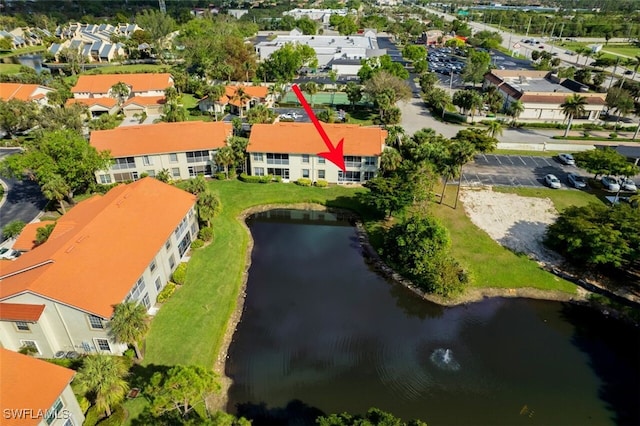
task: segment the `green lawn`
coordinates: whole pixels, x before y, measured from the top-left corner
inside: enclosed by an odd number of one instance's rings
[[[518,255],[495,242],[483,231],[473,224],[464,212],[463,205],[459,202],[456,210],[451,207],[455,198],[456,186],[448,186],[444,204],[435,204],[432,210],[435,216],[439,218],[450,231],[452,242],[452,253],[465,267],[469,268],[474,278],[474,287],[508,288],[527,287],[545,290],[557,290],[575,294],[576,289],[575,285],[559,278],[539,268],[537,264],[522,255]]]
[[[614,54],[618,54],[626,56],[631,58],[635,58],[636,56],[640,56],[640,48],[633,45],[627,44],[611,44],[607,46],[603,46],[602,50]]]
[[[42,46],[27,46],[27,47],[15,50],[9,51],[4,51],[0,53],[0,58],[5,58],[19,55],[38,52],[47,50],[46,49],[46,48]]]
[[[89,70],[84,74],[97,74],[120,73],[147,73],[170,72],[171,67],[163,64],[134,64],[132,65],[108,65],[95,68]]]
[[[585,191],[573,190],[558,190],[540,187],[494,187],[495,192],[512,193],[527,197],[548,198],[552,201],[558,211],[561,211],[571,206],[583,206],[593,202],[597,203],[601,202],[596,194]]]
[[[10,64],[0,63],[0,74],[15,74],[19,72],[22,65],[18,64]]]
[[[501,149],[496,149],[491,153],[498,155],[514,155],[529,156],[548,157],[552,157],[558,154],[558,152],[550,151],[519,150]]]
[[[187,109],[189,109],[193,108],[197,106],[198,100],[194,95],[186,93],[184,93],[181,98],[183,106]]]

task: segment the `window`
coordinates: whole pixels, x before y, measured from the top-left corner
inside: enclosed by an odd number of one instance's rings
[[[111,176],[107,174],[103,174],[99,175],[100,184],[108,184],[112,183],[111,178]]]
[[[155,177],[155,170],[146,170],[147,175],[150,177]]]
[[[255,167],[254,170],[254,176],[263,176],[265,175],[264,168],[262,167]]]
[[[362,162],[362,157],[358,156],[344,156],[345,166],[346,167],[360,167]]]
[[[104,325],[102,319],[99,317],[93,315],[89,315],[89,319],[90,327],[93,329],[104,329]]]
[[[172,168],[172,177],[176,178],[180,178],[180,169],[178,168]]]
[[[36,353],[40,354],[40,352],[36,342],[32,340],[20,340],[22,348],[33,348],[36,352]]]
[[[321,157],[318,157],[318,163],[321,164],[325,164],[325,160],[326,162],[325,158]]]
[[[305,178],[309,178],[309,169],[302,169],[302,177]]]
[[[142,303],[145,307],[145,308],[149,309],[150,307],[150,299],[148,293],[145,293],[144,297],[142,299]]]
[[[58,417],[58,415],[63,408],[64,406],[60,398],[58,398],[53,405],[49,411],[48,409],[45,416],[45,420],[47,424],[48,425],[52,424],[54,420]]]
[[[172,253],[169,259],[170,269],[173,271],[175,267],[176,262],[173,254]]]
[[[325,179],[325,170],[323,169],[317,171],[318,177],[318,179]]]
[[[268,168],[267,170],[268,174],[275,176],[279,176],[283,179],[289,179],[289,169],[272,168]]]
[[[143,161],[143,165],[148,166],[153,164],[152,158],[149,156],[145,155],[142,157]]]
[[[302,163],[309,163],[309,155],[307,154],[303,154],[302,157]]]
[[[263,153],[253,153],[252,157],[253,161],[257,161],[261,162],[265,160],[264,159]]]
[[[195,163],[206,162],[210,160],[209,150],[200,150],[202,151],[198,151],[188,152],[186,154],[188,164],[189,163]]]
[[[116,158],[112,167],[113,170],[127,169],[131,168],[135,168],[135,161],[134,157],[125,157],[123,158]]]
[[[133,181],[134,181],[138,179],[138,174],[137,170],[132,172],[115,173],[113,174],[114,178],[114,181],[118,183],[122,182]]]
[[[364,181],[367,181],[374,178],[375,176],[375,172],[373,172],[367,171],[369,172],[364,172]]]
[[[99,350],[102,351],[111,351],[109,343],[107,339],[95,339],[96,344]]]
[[[162,286],[161,278],[159,277],[157,277],[155,281],[155,287],[157,291],[161,291],[160,290]]]
[[[376,166],[377,164],[377,157],[365,157],[365,166]]]
[[[154,259],[151,263],[149,267],[150,271],[153,272],[154,272],[157,267],[156,260]]]
[[[188,166],[189,177],[197,177],[198,175],[211,176],[212,174],[212,166],[209,164],[205,165]]]
[[[191,237],[189,232],[187,232],[184,238],[180,242],[178,247],[179,255],[182,257],[189,247],[191,243]]]
[[[192,235],[196,235],[197,233],[197,227],[196,223],[192,223],[191,228],[191,233]]]
[[[140,295],[141,295],[145,288],[145,286],[144,277],[140,277],[139,279],[134,285],[132,289],[127,297],[126,301],[134,300],[138,300]]]
[[[171,246],[171,238],[170,238],[166,241],[165,246],[166,251],[170,250]]]
[[[17,321],[15,322],[16,328],[20,331],[30,331],[29,323],[21,321]]]
[[[177,153],[173,153],[169,154],[169,159],[170,163],[176,163],[178,162],[178,158]]]
[[[188,221],[187,217],[184,217],[181,222],[176,228],[174,232],[176,239],[179,239],[180,237],[187,228],[188,226]]]
[[[340,170],[338,173],[338,182],[360,182],[360,178],[361,174],[360,172],[350,171],[344,172]]]
[[[289,163],[289,158],[288,154],[267,153],[267,164],[282,165],[288,165]]]

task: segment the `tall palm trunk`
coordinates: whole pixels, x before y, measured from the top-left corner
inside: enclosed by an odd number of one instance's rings
[[[635,140],[637,137],[640,131],[640,122],[637,127],[636,128],[636,129],[632,138],[632,140]]]
[[[463,166],[461,163],[460,167],[459,176],[459,180],[456,195],[454,206],[454,209],[457,209],[457,205],[460,191],[463,174],[462,173]]]
[[[439,204],[442,204],[444,199],[446,188],[449,179],[449,175],[447,174],[444,181],[443,188],[442,190]]]
[[[573,118],[573,115],[569,115],[569,119],[568,124],[565,130],[564,136],[562,137],[567,137],[571,127]]]
[[[135,353],[136,357],[138,360],[142,360],[143,358],[143,357],[139,348],[139,346],[137,342],[133,342],[133,346]]]

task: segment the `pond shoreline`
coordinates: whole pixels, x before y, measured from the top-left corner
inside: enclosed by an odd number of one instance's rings
[[[467,288],[462,295],[453,299],[447,299],[426,293],[386,265],[370,243],[368,235],[359,216],[351,210],[328,207],[320,204],[310,203],[296,203],[292,204],[268,204],[251,207],[241,212],[236,218],[245,230],[248,239],[245,254],[245,264],[235,308],[230,315],[217,357],[213,369],[220,379],[222,391],[207,401],[207,405],[210,410],[221,410],[226,411],[228,400],[228,391],[234,380],[226,375],[226,363],[230,346],[233,341],[233,337],[242,318],[246,293],[248,274],[251,264],[254,241],[246,221],[248,217],[256,213],[277,209],[307,210],[346,213],[350,215],[354,224],[361,249],[361,253],[366,262],[385,278],[394,284],[401,285],[421,298],[442,306],[451,307],[481,301],[487,298],[499,297],[514,298],[525,298],[566,302],[585,303],[587,292],[579,292],[576,296],[558,291],[547,291],[530,288],[505,289],[501,288]]]

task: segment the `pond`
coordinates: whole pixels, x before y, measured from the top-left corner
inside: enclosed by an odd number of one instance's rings
[[[423,300],[397,284],[388,282],[371,270],[362,257],[355,230],[348,221],[327,212],[276,210],[253,215],[247,222],[255,241],[243,315],[230,348],[225,372],[235,381],[229,391],[229,411],[253,418],[255,424],[310,424],[318,413],[348,412],[363,413],[370,407],[377,407],[408,420],[419,417],[431,426],[448,424],[469,425],[577,425],[640,424],[640,332],[583,307],[564,303],[518,299],[495,298],[448,309]]]

